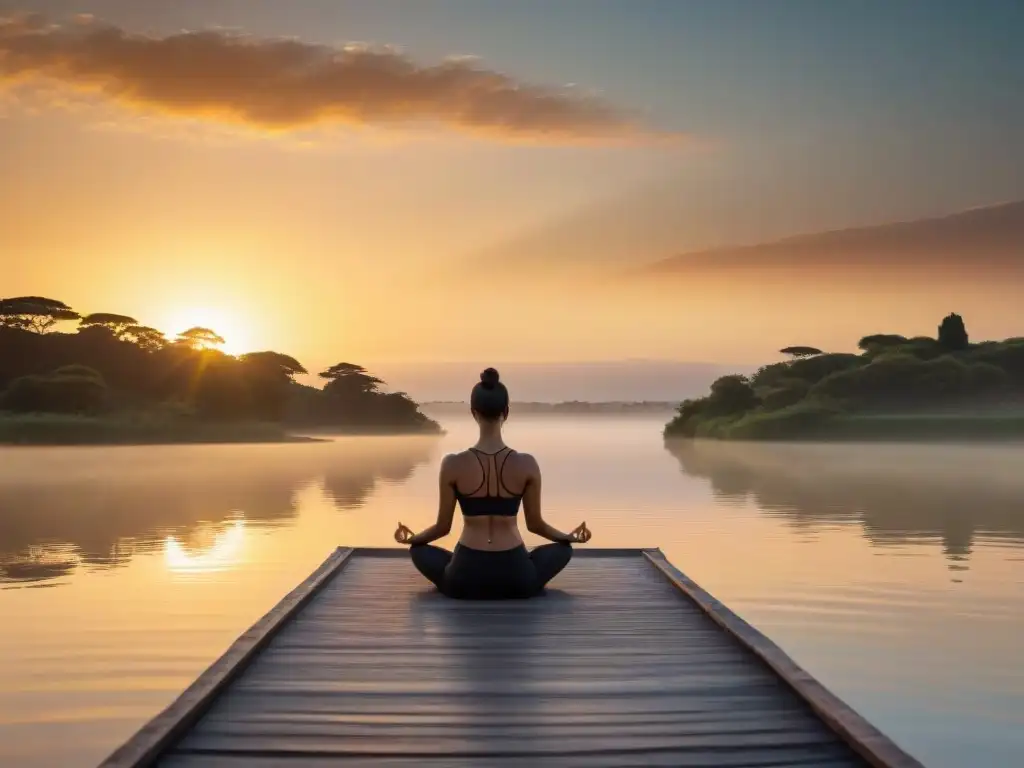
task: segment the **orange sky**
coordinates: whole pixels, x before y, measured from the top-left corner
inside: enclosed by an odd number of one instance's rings
[[[975,337],[1014,335],[1015,297],[1004,278],[968,281],[939,269],[906,282],[826,270],[807,275],[720,271],[635,290],[618,281],[594,287],[608,272],[719,244],[765,241],[791,233],[934,215],[1024,195],[1018,161],[968,115],[959,119],[953,91],[931,94],[944,124],[901,113],[897,94],[908,62],[881,56],[871,66],[888,69],[889,87],[878,90],[875,115],[859,107],[860,131],[828,107],[827,85],[848,89],[839,53],[808,49],[832,81],[787,81],[788,67],[751,29],[731,29],[710,10],[691,15],[693,41],[750,38],[745,48],[674,48],[659,36],[656,8],[644,6],[646,18],[596,14],[575,33],[563,13],[517,18],[533,48],[516,48],[469,6],[427,28],[397,14],[349,3],[346,18],[299,1],[287,20],[262,0],[240,9],[218,1],[153,14],[125,0],[96,0],[93,19],[70,19],[64,0],[38,0],[48,19],[23,17],[0,25],[0,253],[4,295],[41,294],[64,300],[80,312],[121,311],[172,334],[194,324],[213,325],[233,352],[273,347],[315,369],[343,359],[372,365],[375,361],[672,359],[746,363],[772,359],[780,346],[797,343],[847,350],[866,332],[931,333],[944,313],[961,311]],[[623,48],[612,56],[600,41],[618,30]],[[922,138],[912,146],[896,139],[912,127]],[[728,77],[741,64],[747,78],[742,87]],[[778,104],[806,100],[783,115]],[[481,59],[450,58],[468,49]]]

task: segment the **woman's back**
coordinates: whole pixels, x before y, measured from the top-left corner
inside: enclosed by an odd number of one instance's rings
[[[494,551],[515,548],[523,543],[517,524],[520,504],[535,472],[536,463],[532,456],[517,452],[506,446],[493,451],[471,448],[452,456],[449,464],[450,480],[463,515],[464,527],[459,542],[474,549]]]

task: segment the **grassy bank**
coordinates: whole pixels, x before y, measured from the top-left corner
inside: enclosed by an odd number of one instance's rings
[[[807,441],[870,441],[907,442],[1024,440],[1024,411],[961,413],[845,413],[840,410],[819,405],[802,404],[775,411],[713,418],[699,424],[693,437],[735,440]],[[666,429],[666,437],[673,437],[673,431]]]
[[[305,442],[312,439],[293,435],[277,424],[256,422],[204,422],[188,419],[171,419],[138,414],[98,417],[51,414],[0,414],[0,444],[17,445],[123,445],[201,443],[262,443]]]

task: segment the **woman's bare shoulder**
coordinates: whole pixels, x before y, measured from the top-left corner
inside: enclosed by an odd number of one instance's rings
[[[440,466],[442,471],[457,471],[462,468],[470,466],[476,466],[480,463],[471,449],[448,453],[443,456]]]
[[[449,453],[444,455],[440,463],[440,472],[443,474],[455,470],[461,463],[465,452],[458,452],[456,453]]]
[[[512,456],[512,459],[521,467],[526,470],[539,470],[539,463],[533,455],[529,453],[516,451]]]

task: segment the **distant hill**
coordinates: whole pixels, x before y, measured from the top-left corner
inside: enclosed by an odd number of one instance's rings
[[[694,275],[704,272],[775,270],[813,271],[817,269],[832,272],[837,268],[863,268],[888,273],[942,268],[962,272],[1024,274],[1024,200],[1004,204],[973,209],[940,217],[800,235],[766,243],[716,248],[683,254],[637,269],[633,274],[659,278],[672,274]]]

